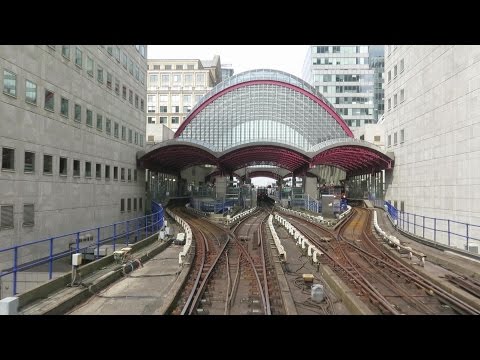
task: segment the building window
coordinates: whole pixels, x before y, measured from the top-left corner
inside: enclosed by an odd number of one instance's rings
[[[127,211],[130,212],[131,210],[131,198],[128,198],[127,201]]]
[[[147,112],[150,113],[155,113],[155,105],[147,105]]]
[[[106,180],[110,180],[110,165],[105,165],[105,178]]]
[[[394,145],[397,145],[397,132],[395,132],[394,135]]]
[[[46,90],[45,91],[45,103],[44,108],[49,111],[54,111],[54,94],[52,91]]]
[[[162,124],[167,124],[167,117],[160,117],[159,119],[159,123]]]
[[[34,226],[34,204],[24,204],[23,215],[23,226]]]
[[[131,59],[129,59],[128,66],[128,70],[131,75],[135,74],[134,73],[133,66],[133,60]]]
[[[172,124],[179,124],[179,117],[173,117],[171,118],[172,120]]]
[[[391,80],[391,70],[389,70],[388,73],[388,82],[392,81]]]
[[[43,173],[46,174],[51,175],[53,172],[53,157],[50,155],[44,155],[43,158]]]
[[[86,125],[92,127],[93,125],[93,112],[91,110],[87,109],[86,110]]]
[[[141,71],[140,74],[140,81],[143,86],[145,83],[145,73]]]
[[[103,68],[97,65],[97,80],[98,82],[103,84],[104,81],[103,76]]]
[[[148,135],[147,139],[149,139],[146,141],[150,142],[154,142],[154,136],[152,135]]]
[[[401,74],[404,70],[404,59],[401,59],[400,64],[400,72]]]
[[[111,46],[107,46],[107,52],[109,55],[113,55],[113,47]]]
[[[119,138],[119,125],[116,121],[114,124],[114,136],[115,138]]]
[[[140,101],[140,108],[143,113],[144,111],[144,101],[142,98]]]
[[[196,78],[195,85],[198,86],[204,86],[205,84],[205,74],[203,73],[198,73],[196,74]]]
[[[87,178],[91,178],[92,174],[91,173],[91,162],[85,162],[85,177]]]
[[[167,107],[168,106],[159,106],[159,112],[162,113],[166,113],[168,112]]]
[[[125,168],[121,168],[121,181],[125,181]]]
[[[133,91],[131,90],[129,90],[129,101],[133,106]]]
[[[133,181],[136,182],[137,182],[137,171],[135,168],[133,171]]]
[[[389,148],[391,145],[391,135],[392,134],[388,135],[388,144],[387,142]]]
[[[122,53],[122,64],[125,69],[127,69],[127,63],[128,59],[127,55],[123,52]]]
[[[75,104],[74,107],[74,121],[81,122],[81,106],[77,104]]]
[[[142,210],[143,206],[143,198],[139,198],[139,210]]]
[[[62,45],[62,56],[67,59],[70,60],[70,46],[68,45]]]
[[[128,142],[131,143],[132,143],[133,139],[133,134],[131,129],[129,129],[128,132]]]
[[[25,99],[26,102],[29,103],[37,105],[37,85],[34,83],[28,80],[26,80]]]
[[[397,94],[394,94],[394,107],[398,106],[397,105]]]
[[[181,81],[181,74],[176,73],[174,74],[173,75],[173,83],[175,84],[179,84]]]
[[[122,126],[121,137],[122,140],[126,141],[126,127],[124,126]]]
[[[401,129],[400,134],[400,143],[403,143],[405,139],[404,138],[404,129]]]
[[[184,74],[184,85],[187,86],[192,86],[193,82],[193,75],[190,73],[186,73],[188,74]]]
[[[165,70],[171,70],[172,68],[172,66],[170,65],[165,65]]]
[[[98,164],[97,162],[96,167],[96,177],[97,179],[101,179],[101,164]]]
[[[391,110],[391,98],[389,98],[388,101],[388,110]]]
[[[127,91],[126,86],[122,86],[122,95],[123,99],[125,99],[126,101]]]
[[[117,62],[120,62],[120,48],[117,46],[115,46],[113,50],[113,55]]]
[[[137,198],[133,198],[133,211],[137,211]]]
[[[174,113],[179,113],[180,111],[180,106],[171,106],[171,112]]]
[[[25,151],[24,162],[24,172],[27,173],[33,173],[35,170],[35,153],[31,152]]]
[[[123,199],[121,199],[121,202],[120,211],[123,212],[125,211],[125,200]]]
[[[15,170],[14,161],[15,155],[14,157],[15,150],[10,148],[5,148],[5,146],[2,150],[2,170]]]
[[[155,117],[147,117],[147,123],[150,124],[155,124]]]
[[[69,100],[62,97],[61,98],[61,115],[67,118],[68,118],[69,108]]]
[[[139,109],[138,108],[139,106],[139,98],[137,94],[135,94],[135,108]]]
[[[63,157],[60,157],[59,162],[59,174],[63,176],[69,175],[68,174],[68,162],[67,158]]]
[[[111,89],[112,87],[112,82],[113,78],[111,73],[107,72],[107,88]]]
[[[394,200],[394,206],[397,210],[397,200]]]
[[[98,114],[97,113],[97,117],[96,126],[97,130],[102,131],[103,127],[103,119],[102,115]]]
[[[404,89],[401,89],[400,94],[400,101],[401,103],[404,102],[405,98]]]
[[[13,209],[13,205],[3,205],[1,206],[0,207],[0,228],[3,229],[7,229],[14,228],[14,221],[13,216],[14,214]]]
[[[119,91],[120,85],[119,80],[117,79],[115,79],[115,92],[118,96],[120,93],[120,89]]]
[[[139,144],[142,148],[143,146],[143,136],[141,133],[139,136],[140,144]]]
[[[73,160],[73,176],[76,177],[80,177],[80,160]]]
[[[76,46],[75,57],[75,64],[80,68],[82,68],[82,63],[83,55],[81,50],[77,47]]]
[[[107,118],[106,119],[106,125],[105,130],[106,128],[106,133],[107,135],[111,135],[111,120]]]
[[[93,59],[91,58],[87,55],[87,59],[86,68],[87,74],[92,77],[93,77],[94,65]]]
[[[113,171],[113,178],[116,182],[118,179],[118,167],[116,166],[114,166]]]
[[[400,211],[403,212],[404,212],[404,201],[400,201]]]
[[[128,182],[131,182],[131,169],[127,169],[127,176]]]
[[[374,136],[374,141],[376,142],[380,142],[381,138],[380,136]]]
[[[138,82],[139,79],[139,67],[136,63],[134,66],[134,70],[135,78]]]
[[[136,131],[134,134],[134,144],[137,145],[138,145],[138,134]]]

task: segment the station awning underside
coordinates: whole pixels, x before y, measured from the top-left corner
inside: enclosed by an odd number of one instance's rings
[[[232,148],[224,152],[215,152],[202,145],[191,142],[174,139],[157,144],[138,156],[139,166],[155,171],[177,174],[182,170],[191,166],[208,164],[217,166],[221,173],[228,174],[246,166],[257,165],[272,165],[286,169],[296,175],[302,175],[307,173],[309,169],[317,165],[332,165],[346,171],[348,177],[358,175],[371,173],[392,168],[394,163],[393,153],[386,153],[376,146],[363,140],[349,139],[330,140],[315,147],[316,151],[306,152],[287,145],[270,142],[263,142],[247,144]]]

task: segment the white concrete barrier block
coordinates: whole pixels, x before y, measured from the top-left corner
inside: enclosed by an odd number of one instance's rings
[[[7,297],[1,300],[0,301],[0,315],[17,315],[18,313],[18,307],[19,301],[18,297]]]

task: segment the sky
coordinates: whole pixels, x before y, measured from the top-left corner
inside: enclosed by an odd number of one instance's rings
[[[302,69],[306,54],[308,49],[308,45],[148,45],[148,59],[189,59],[212,60],[215,55],[219,55],[221,64],[229,64],[236,74],[249,70],[263,68],[279,70],[292,74],[300,78],[302,77]],[[273,179],[262,177],[251,179],[254,186],[266,186],[275,182]]]
[[[275,69],[287,72],[301,78],[302,69],[305,57],[307,53],[308,45],[148,45],[148,59],[189,59],[212,60],[215,55],[219,55],[221,64],[231,64],[235,74],[249,70],[263,68]]]

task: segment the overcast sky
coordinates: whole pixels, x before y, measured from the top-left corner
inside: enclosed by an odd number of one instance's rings
[[[303,63],[308,49],[308,45],[148,45],[148,59],[189,59],[212,60],[215,55],[219,55],[222,64],[231,64],[235,74],[252,69],[265,68],[280,70],[290,73],[301,78]]]
[[[302,69],[305,57],[308,49],[308,45],[148,45],[148,59],[189,59],[212,60],[215,55],[220,55],[221,65],[230,64],[236,74],[249,70],[263,68],[279,70],[292,74],[300,78],[302,77]],[[257,186],[266,186],[275,182],[273,179],[261,177],[252,179],[252,183]]]

